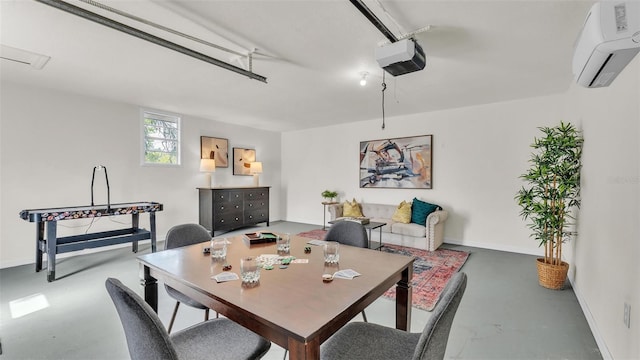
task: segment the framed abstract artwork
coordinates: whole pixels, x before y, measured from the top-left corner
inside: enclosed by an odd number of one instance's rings
[[[213,137],[201,136],[201,159],[215,159],[216,168],[225,168],[229,167],[228,158],[228,140],[223,138],[217,138]]]
[[[251,176],[249,164],[256,161],[256,151],[253,149],[237,148],[233,147],[233,175],[244,175]]]
[[[360,188],[395,188],[432,189],[432,135],[417,136],[366,141],[360,142],[359,164],[360,168]]]

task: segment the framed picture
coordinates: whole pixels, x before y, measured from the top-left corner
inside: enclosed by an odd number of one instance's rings
[[[223,138],[217,138],[213,137],[201,136],[201,159],[215,159],[216,168],[225,168],[229,167],[228,160],[228,140]]]
[[[251,176],[249,165],[252,162],[256,161],[256,151],[253,149],[237,148],[233,147],[233,175],[244,175]]]
[[[360,142],[360,152],[359,156],[360,166],[360,188],[395,188],[432,189],[432,135],[417,136],[376,140]]]

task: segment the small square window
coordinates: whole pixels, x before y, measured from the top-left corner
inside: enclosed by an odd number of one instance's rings
[[[180,165],[180,116],[149,111],[141,111],[142,135],[142,164],[165,165]]]

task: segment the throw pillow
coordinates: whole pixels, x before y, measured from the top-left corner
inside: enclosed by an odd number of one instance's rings
[[[419,200],[415,197],[413,200],[411,216],[411,223],[414,223],[422,225],[426,225],[426,217],[434,211],[440,208],[440,206]]]
[[[352,202],[346,201],[343,205],[343,216],[346,217],[363,217],[363,215],[361,209],[360,204],[355,201],[353,198]]]
[[[395,212],[392,217],[392,220],[402,223],[408,224],[411,221],[412,209],[411,203],[410,203],[403,201],[397,206],[397,208]]]

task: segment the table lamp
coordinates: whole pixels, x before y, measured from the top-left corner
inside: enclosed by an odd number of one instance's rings
[[[215,172],[216,167],[214,159],[201,159],[200,168],[200,172],[205,172],[207,176],[207,185],[211,188],[213,188],[213,182],[212,173]]]
[[[255,188],[259,186],[259,174],[262,173],[262,163],[260,162],[253,162],[251,163],[250,164],[250,173],[253,174],[254,184]]]

